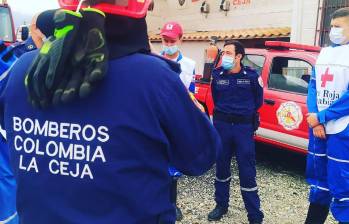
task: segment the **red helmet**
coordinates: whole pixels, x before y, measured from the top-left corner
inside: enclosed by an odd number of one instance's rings
[[[141,18],[145,17],[146,14],[148,9],[151,2],[151,0],[94,0],[91,2],[98,2],[93,7],[102,11],[106,13],[125,16],[130,17],[137,18]],[[76,10],[79,4],[79,0],[59,0],[59,2],[60,6],[64,9],[72,10]],[[89,5],[83,4],[83,8]]]

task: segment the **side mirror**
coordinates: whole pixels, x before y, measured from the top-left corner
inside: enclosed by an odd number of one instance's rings
[[[28,39],[29,35],[29,28],[27,26],[23,26],[25,27],[22,27],[21,37],[22,41],[24,41]]]

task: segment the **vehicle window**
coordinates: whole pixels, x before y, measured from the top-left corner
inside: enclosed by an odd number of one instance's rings
[[[13,42],[12,24],[10,15],[9,10],[9,9],[4,7],[0,7],[0,40],[9,41],[9,42]]]
[[[300,59],[281,57],[275,57],[273,60],[268,82],[268,88],[277,90],[284,91],[292,92],[302,94],[307,94],[308,85],[310,78],[312,68],[311,64]]]
[[[256,70],[259,75],[260,75],[265,61],[265,57],[260,55],[245,55],[245,56],[243,60],[243,65],[248,66]]]

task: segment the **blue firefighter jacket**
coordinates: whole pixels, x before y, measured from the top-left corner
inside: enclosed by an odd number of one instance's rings
[[[23,55],[11,70],[6,88],[0,99],[0,110],[3,114],[13,169],[18,185],[17,198],[17,209],[22,224],[101,223],[139,224],[170,223],[175,223],[175,210],[170,201],[170,184],[171,178],[168,174],[168,163],[172,164],[185,175],[201,175],[211,168],[214,162],[216,148],[220,146],[220,138],[210,122],[191,100],[179,77],[164,60],[149,55],[134,54],[110,61],[107,76],[89,98],[77,101],[72,104],[45,110],[34,109],[27,101],[27,96],[24,84],[24,75],[38,51],[34,51]]]
[[[14,49],[13,50],[14,55],[18,58],[25,53],[37,49],[33,40],[32,37],[29,37],[28,39],[22,42],[18,42],[12,45]]]
[[[215,110],[220,112],[242,116],[248,116],[252,115],[262,106],[263,100],[263,88],[260,83],[258,73],[257,75],[256,71],[248,67],[243,67],[239,73],[235,74],[230,74],[225,70],[220,67],[213,71],[212,92],[213,99],[215,104]]]

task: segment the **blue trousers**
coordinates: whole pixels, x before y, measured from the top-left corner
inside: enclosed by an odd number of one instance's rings
[[[313,148],[308,157],[307,172],[307,179],[310,184],[316,187],[311,187],[309,200],[314,203],[325,204],[330,204],[332,213],[335,219],[341,222],[349,222],[349,125],[345,130],[337,134],[327,135],[327,140],[318,140],[315,138],[310,142],[309,146]],[[313,163],[315,168],[312,169],[308,168]],[[314,147],[310,145],[314,143]],[[313,183],[319,183],[316,185]]]
[[[16,216],[16,182],[11,170],[9,162],[9,149],[1,135],[0,138],[0,223],[5,221],[9,224],[14,224],[18,223],[18,216]]]
[[[229,207],[229,193],[231,178],[231,159],[235,151],[239,174],[241,194],[248,214],[248,220],[251,222],[256,221],[261,222],[264,216],[260,209],[260,201],[256,181],[256,172],[255,149],[253,134],[254,133],[252,124],[233,124],[217,120],[214,119],[214,125],[219,133],[222,141],[222,146],[216,153],[216,169],[215,192],[215,200],[217,204],[223,207]]]

